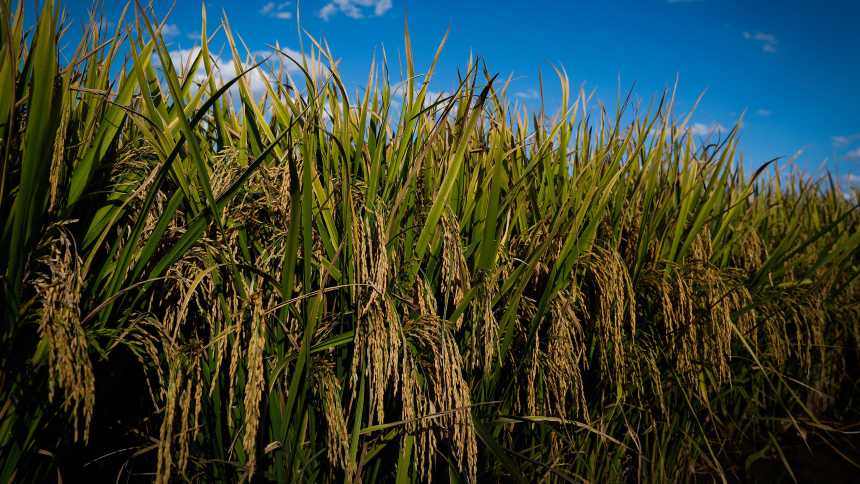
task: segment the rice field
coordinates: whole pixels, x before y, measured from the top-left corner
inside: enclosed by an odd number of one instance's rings
[[[789,480],[799,472],[784,446],[791,439],[838,454],[842,463],[857,472],[858,372],[860,341],[860,219],[857,192],[847,193],[834,181],[784,169],[778,159],[751,169],[743,163],[735,128],[721,139],[696,139],[667,92],[648,108],[627,101],[607,108],[571,86],[563,68],[555,71],[563,101],[553,110],[532,111],[513,101],[506,79],[477,57],[462,67],[457,89],[442,95],[430,93],[435,66],[415,67],[407,28],[400,60],[377,58],[361,88],[346,87],[324,42],[307,36],[303,56],[277,49],[269,59],[252,56],[225,18],[201,18],[199,48],[182,64],[171,58],[157,18],[137,3],[109,23],[94,20],[69,58],[58,55],[66,31],[59,11],[50,0],[25,23],[25,2],[0,1],[0,226],[0,309],[0,482],[100,479],[123,481],[392,482],[734,482],[746,480],[759,462],[774,461]],[[249,77],[265,84],[264,96],[252,94]],[[227,55],[210,52],[213,42],[227,45]]]

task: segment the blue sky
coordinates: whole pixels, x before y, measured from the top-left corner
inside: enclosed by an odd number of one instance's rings
[[[417,68],[426,68],[449,24],[451,31],[431,88],[441,91],[452,89],[471,51],[483,57],[493,72],[515,76],[510,92],[519,94],[524,103],[534,103],[539,71],[543,73],[547,109],[551,111],[560,94],[551,65],[564,66],[575,88],[583,84],[610,107],[616,103],[619,84],[623,93],[635,82],[635,94],[646,104],[679,79],[678,111],[689,110],[699,95],[706,92],[692,119],[695,134],[705,135],[721,127],[730,127],[745,112],[740,144],[747,165],[754,166],[778,156],[796,158],[798,166],[809,173],[820,174],[825,166],[847,184],[860,185],[860,1],[788,1],[654,0],[626,1],[507,1],[301,0],[206,0],[211,30],[222,12],[228,15],[234,33],[240,34],[252,50],[276,43],[298,50],[297,20],[300,15],[301,27],[330,45],[346,82],[358,86],[365,82],[371,59],[384,46],[394,78],[398,71],[398,54],[402,52],[404,18],[407,12]],[[200,1],[178,0],[169,20],[171,49],[191,49],[200,26]],[[73,28],[80,24],[90,0],[65,0]],[[108,19],[116,16],[123,2],[110,0],[105,7]],[[166,13],[171,1],[154,0],[155,12]]]

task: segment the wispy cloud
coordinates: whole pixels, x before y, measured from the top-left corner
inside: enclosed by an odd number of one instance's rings
[[[842,146],[846,146],[860,140],[860,132],[846,135],[842,135],[832,136],[832,141],[833,145],[838,147]]]
[[[794,163],[799,160],[804,156],[808,150],[814,146],[811,144],[807,144],[802,146],[795,150],[793,154],[786,159],[788,164]]]
[[[694,136],[707,137],[716,134],[729,131],[723,126],[719,123],[714,122],[709,124],[699,123],[695,123],[689,127],[689,132]]]
[[[860,147],[858,147],[845,153],[844,157],[842,157],[846,160],[860,160]]]
[[[292,12],[287,9],[291,6],[291,1],[279,2],[269,1],[260,8],[259,13],[264,16],[284,20],[288,20],[292,18]]]
[[[519,91],[515,93],[515,96],[526,100],[534,100],[539,98],[539,93],[535,88],[531,88],[524,91]]]
[[[761,108],[757,110],[756,110],[755,114],[758,116],[763,117],[768,117],[772,115],[772,111],[769,110],[769,109]]]
[[[778,41],[774,34],[759,32],[755,32],[753,33],[744,31],[742,35],[744,39],[758,43],[761,47],[762,51],[768,53],[775,53],[777,50]]]
[[[179,28],[176,24],[165,24],[162,28],[161,33],[165,38],[174,37],[180,34],[181,32]]]
[[[392,8],[392,0],[331,0],[320,9],[319,15],[322,19],[326,20],[339,13],[351,18],[357,19],[372,16],[380,16],[384,14]]]
[[[850,173],[840,177],[841,179],[841,184],[844,189],[853,190],[860,190],[860,174],[854,173]],[[856,192],[853,193],[847,192],[844,195],[845,199],[851,201],[856,196],[860,193]]]
[[[195,82],[202,83],[208,77],[202,62],[194,73],[187,72],[193,61],[200,53],[201,48],[197,46],[189,49],[177,49],[169,52],[170,59],[177,71],[186,75],[192,75]],[[226,82],[236,77],[237,73],[235,66],[231,59],[222,58],[214,54],[210,54],[212,63],[211,64],[218,82]],[[268,76],[262,69],[258,68],[246,74],[245,79],[253,96],[259,96],[266,91],[263,78]],[[236,92],[236,85],[230,90]],[[156,57],[156,66],[160,64]]]
[[[395,84],[392,88],[392,105],[398,109],[402,106],[403,100],[407,93],[407,84],[404,80]],[[447,91],[436,91],[428,89],[425,95],[423,106],[427,107],[435,103],[443,100],[452,95]],[[416,86],[416,95],[420,87],[421,86]]]
[[[200,46],[187,49],[178,49],[168,52],[175,69],[185,75],[192,75],[195,82],[202,83],[207,77],[203,62],[198,66],[197,71],[190,73],[186,71],[200,52]],[[253,97],[261,97],[266,91],[266,80],[275,88],[276,84],[275,79],[261,66],[247,73],[244,78]],[[238,75],[235,63],[231,58],[223,58],[215,54],[210,53],[211,63],[217,82],[221,83],[229,81]],[[327,72],[324,64],[313,58],[307,57],[306,60],[309,73],[314,77],[319,78]],[[243,61],[240,69],[248,69],[257,62],[274,52],[269,50],[253,51],[249,58]],[[282,61],[285,71],[293,75],[300,72],[299,68],[294,64],[278,54],[272,56],[270,62]],[[286,47],[282,47],[276,44],[275,48],[296,59],[302,59],[301,52]],[[235,95],[238,91],[238,85],[234,85],[230,90]],[[159,65],[157,57],[155,57],[155,64]]]
[[[275,8],[277,3],[273,2],[267,2],[267,3],[263,5],[259,11],[260,15],[267,15],[272,12]]]

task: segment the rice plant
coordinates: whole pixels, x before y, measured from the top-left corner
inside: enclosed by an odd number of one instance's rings
[[[33,28],[25,24],[25,3],[2,0],[0,63],[0,274],[3,322],[0,361],[0,481],[96,477],[158,481],[552,481],[725,481],[743,479],[758,459],[777,458],[794,474],[780,442],[794,434],[810,445],[831,445],[852,465],[852,450],[841,446],[857,413],[860,336],[860,216],[857,196],[830,181],[783,170],[776,161],[745,172],[734,128],[724,139],[697,141],[674,111],[671,92],[649,110],[626,102],[610,109],[571,89],[564,69],[555,70],[563,97],[555,113],[532,112],[510,100],[507,82],[476,57],[468,62],[453,93],[432,97],[429,88],[444,39],[432,64],[419,75],[406,28],[403,72],[393,78],[385,57],[371,64],[366,85],[353,92],[343,83],[327,45],[309,36],[301,59],[277,47],[270,58],[254,58],[223,18],[212,24],[202,10],[200,46],[180,65],[171,57],[154,14],[135,2],[108,28],[94,16],[68,63],[57,56],[66,29],[58,7],[45,0]],[[265,94],[255,97],[248,83],[253,74],[265,84]],[[209,50],[215,40],[228,46],[226,61]]]

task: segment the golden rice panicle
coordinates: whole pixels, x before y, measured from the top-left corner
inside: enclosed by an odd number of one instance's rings
[[[243,419],[244,423],[243,447],[248,456],[245,468],[249,480],[254,476],[256,463],[256,448],[257,436],[260,420],[260,406],[265,386],[265,379],[264,356],[267,330],[266,326],[266,309],[262,300],[263,296],[256,293],[251,296],[251,322],[246,356],[247,366],[243,405],[244,413]]]
[[[688,282],[678,269],[668,266],[666,272],[661,272],[656,275],[661,278],[658,286],[660,297],[660,304],[664,325],[664,329],[671,353],[674,357],[675,367],[678,372],[695,383],[693,376],[694,364],[699,358],[697,339],[698,331],[693,318],[693,294]]]
[[[493,274],[485,273],[477,284],[477,294],[471,305],[470,318],[473,324],[471,332],[470,343],[467,364],[470,371],[481,368],[486,375],[492,371],[494,360],[498,353],[498,324],[493,309],[493,300],[498,291],[498,282]]]
[[[184,475],[186,471],[188,459],[190,454],[190,444],[193,431],[192,424],[192,397],[194,393],[195,375],[188,375],[183,389],[179,398],[180,414],[179,416],[180,428],[178,435],[178,450],[177,469],[180,475]]]
[[[95,398],[95,379],[92,364],[88,352],[87,335],[81,323],[81,295],[83,280],[80,271],[81,264],[72,237],[61,223],[50,226],[40,245],[45,254],[37,260],[38,267],[32,281],[39,305],[38,314],[39,319],[38,328],[40,342],[46,346],[49,373],[48,388],[49,399],[53,401],[58,388],[64,394],[63,407],[71,416],[74,430],[74,440],[81,438],[87,443]]]
[[[627,330],[632,337],[636,330],[636,303],[635,296],[626,264],[616,251],[605,249],[598,249],[591,257],[588,263],[589,271],[596,285],[597,314],[595,320],[596,324],[595,329],[601,340],[600,365],[601,370],[612,376],[614,382],[623,382],[625,378],[625,349],[624,334]]]
[[[741,240],[739,261],[736,265],[752,273],[758,271],[762,266],[767,257],[767,249],[758,232],[754,228],[750,228],[746,234]]]
[[[167,382],[159,349],[161,342],[157,330],[147,330],[161,326],[156,323],[151,315],[137,315],[133,320],[131,328],[125,336],[129,343],[129,348],[140,348],[133,353],[141,367],[145,369],[144,378],[150,400],[154,407],[158,408],[166,394]],[[150,373],[155,373],[155,386]],[[158,389],[157,394],[153,387]]]
[[[464,367],[457,343],[450,331],[446,329],[441,332],[441,343],[442,357],[436,367],[437,375],[442,377],[436,392],[442,394],[442,401],[447,404],[442,408],[450,412],[442,419],[449,431],[449,439],[452,444],[459,465],[471,482],[477,482],[477,440],[472,421],[472,405],[470,389],[463,375]]]
[[[534,338],[531,347],[526,349],[528,352],[526,358],[527,365],[526,374],[526,384],[524,389],[526,392],[526,413],[530,415],[535,415],[539,414],[539,406],[538,397],[539,389],[538,387],[541,363],[545,357],[542,351],[539,338]],[[542,324],[542,320],[538,324],[537,331],[540,332]]]
[[[49,212],[54,212],[58,206],[61,187],[62,175],[64,168],[68,124],[72,110],[68,109],[63,109],[60,118],[60,123],[55,136],[53,147],[53,153],[50,171],[49,186],[50,186],[49,207]]]
[[[346,415],[341,402],[342,386],[334,371],[334,363],[328,359],[318,358],[314,360],[313,373],[315,380],[315,390],[320,401],[326,425],[326,455],[330,463],[345,470],[349,476],[354,472],[351,462],[348,457],[349,451],[349,437],[347,429]]]
[[[730,378],[728,360],[731,350],[733,314],[737,308],[732,305],[729,287],[724,281],[723,273],[711,265],[710,260],[712,252],[710,234],[706,226],[693,242],[692,249],[692,260],[689,265],[691,285],[699,290],[702,297],[698,298],[700,305],[697,312],[702,316],[693,322],[703,330],[698,333],[701,339],[695,343],[702,346],[702,359],[714,368],[718,384]]]
[[[581,367],[584,363],[585,337],[577,312],[581,308],[582,300],[577,287],[574,283],[570,289],[560,291],[551,303],[550,316],[550,325],[545,360],[546,368],[544,372],[547,386],[546,409],[549,414],[566,419],[568,408],[572,408],[576,412],[587,411]]]
[[[470,270],[464,254],[460,234],[460,228],[455,217],[451,213],[447,213],[442,217],[443,237],[441,253],[442,257],[441,278],[441,288],[446,300],[451,299],[454,307],[458,306],[470,288]],[[458,330],[462,327],[463,318],[461,315],[455,323]]]
[[[513,404],[517,412],[533,415],[536,407],[536,390],[534,386],[541,359],[539,345],[534,345],[524,349],[524,354],[520,356],[525,360],[525,372],[514,372],[512,378],[516,382],[514,400]],[[519,344],[525,345],[528,339],[526,330],[523,326],[523,322],[531,321],[537,313],[537,304],[531,299],[524,296],[519,303],[517,316],[514,320],[516,335]],[[542,323],[538,321],[538,332]],[[513,424],[507,429],[513,431]],[[511,364],[515,364],[514,360],[509,362]],[[521,381],[524,377],[525,382]]]
[[[357,388],[358,370],[361,366],[370,385],[370,405],[377,422],[385,422],[385,397],[388,390],[397,391],[400,373],[398,369],[402,340],[401,325],[399,316],[393,303],[387,295],[387,286],[389,278],[394,276],[388,262],[387,251],[387,239],[383,219],[381,213],[374,213],[372,226],[366,219],[362,219],[353,230],[353,242],[356,253],[356,273],[359,285],[357,306],[358,310],[351,378],[353,389],[353,399]]]
[[[438,410],[433,401],[428,398],[425,389],[420,383],[423,379],[420,369],[421,362],[417,362],[411,351],[404,351],[402,356],[401,369],[401,387],[402,419],[405,423],[406,432],[415,437],[415,449],[413,461],[413,467],[421,480],[431,480],[437,447],[437,439],[432,420],[428,416],[436,414]],[[421,347],[433,337],[432,330],[422,323],[420,318],[409,322],[404,330],[408,338]]]
[[[396,391],[399,379],[399,373],[396,368],[401,346],[400,326],[399,319],[390,301],[382,301],[374,304],[365,315],[359,328],[356,333],[356,351],[353,366],[357,369],[359,357],[364,357],[365,375],[368,379],[370,384],[370,396],[371,408],[375,410],[375,422],[380,423],[385,421],[385,397],[388,390]]]
[[[401,418],[404,422],[408,435],[415,437],[413,465],[420,479],[431,481],[437,449],[437,431],[431,416],[439,412],[439,407],[431,396],[427,361],[434,361],[439,353],[436,342],[438,329],[436,301],[429,283],[420,278],[415,285],[418,317],[410,319],[408,314],[404,314],[404,349],[402,353],[400,385],[401,403]],[[412,347],[418,348],[417,353],[410,351]]]
[[[204,382],[200,360],[201,355],[197,354],[194,361],[194,366],[195,374],[194,378],[196,385],[195,384],[193,415],[193,432],[192,439],[196,439],[200,433],[201,428],[200,423],[200,417],[203,409],[202,404]]]
[[[765,342],[764,346],[768,354],[774,361],[776,365],[781,366],[785,364],[792,354],[791,343],[788,333],[790,322],[794,320],[795,307],[791,304],[784,305],[768,305],[761,307],[759,313],[763,319],[763,339]]]
[[[190,444],[198,430],[197,424],[201,409],[202,389],[203,383],[200,368],[200,344],[195,341],[180,341],[176,336],[180,326],[186,322],[187,312],[180,308],[166,310],[163,320],[152,325],[158,335],[160,344],[158,353],[150,356],[157,358],[150,363],[159,368],[164,361],[168,369],[167,381],[161,381],[161,392],[162,400],[157,403],[164,415],[161,422],[157,452],[156,482],[169,483],[174,469],[181,475],[185,475],[190,454]],[[177,280],[178,285],[183,283]]]
[[[640,346],[640,350],[643,352],[648,374],[654,394],[657,399],[660,409],[664,418],[668,420],[669,414],[667,410],[661,371],[658,365],[659,353],[654,347],[654,342],[651,342],[647,349]]]
[[[415,464],[421,476],[429,478],[433,466],[438,438],[434,435],[422,438],[422,434],[438,434],[447,441],[460,469],[471,482],[475,482],[477,473],[477,439],[472,422],[472,406],[470,389],[464,375],[463,361],[458,347],[447,322],[433,315],[425,315],[409,322],[405,330],[407,337],[417,348],[421,357],[411,355],[405,358],[402,366],[404,378],[402,396],[404,413],[402,418],[407,421],[420,420],[406,426],[410,432],[417,432]],[[418,382],[419,374],[424,376],[424,389]]]
[[[417,305],[417,311],[419,315],[426,316],[435,316],[438,314],[437,301],[430,283],[422,278],[415,281],[415,298]]]
[[[225,336],[231,341],[230,350],[230,358],[228,372],[228,389],[227,408],[232,408],[234,403],[237,381],[237,374],[239,367],[243,349],[242,340],[246,338],[243,321],[246,304],[241,301],[237,298],[232,298],[230,312],[233,323]],[[227,419],[228,429],[232,430],[234,426],[233,418],[234,412],[230,411],[227,414]]]
[[[163,411],[163,416],[160,429],[158,445],[158,455],[155,482],[159,484],[169,484],[174,464],[173,457],[174,426],[176,417],[176,412],[180,397],[179,392],[183,385],[184,370],[179,361],[173,361],[169,366],[168,384]]]

